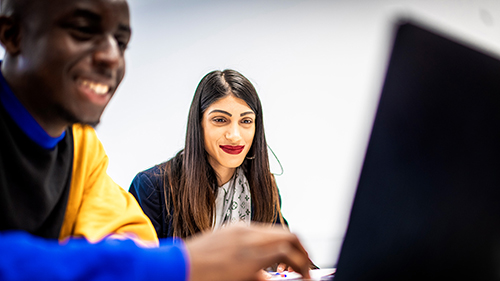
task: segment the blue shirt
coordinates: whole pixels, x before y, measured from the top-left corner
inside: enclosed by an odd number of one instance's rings
[[[1,72],[0,73],[0,101],[4,108],[14,121],[28,137],[37,143],[37,144],[46,149],[53,149],[57,144],[60,141],[65,137],[65,131],[59,137],[52,137],[45,132],[44,130],[15,96]]]
[[[113,240],[109,239],[92,245],[84,239],[73,239],[61,246],[56,240],[47,240],[22,232],[14,232],[0,232],[0,280],[6,281],[21,280],[39,280],[43,281],[72,280],[92,281],[105,280],[131,280],[138,281],[143,280],[151,281],[158,280],[181,281],[187,280],[187,268],[186,263],[187,255],[183,240],[165,240],[161,241],[162,246],[158,248],[139,248],[132,240]]]

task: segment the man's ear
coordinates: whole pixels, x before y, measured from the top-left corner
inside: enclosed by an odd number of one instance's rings
[[[4,47],[5,51],[11,55],[17,55],[20,51],[20,26],[13,18],[3,15],[0,18],[0,44]]]

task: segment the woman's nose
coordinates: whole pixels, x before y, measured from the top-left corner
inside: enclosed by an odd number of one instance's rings
[[[226,138],[231,141],[234,142],[239,141],[241,138],[240,128],[239,128],[238,124],[231,124],[229,127],[227,132],[226,133]]]

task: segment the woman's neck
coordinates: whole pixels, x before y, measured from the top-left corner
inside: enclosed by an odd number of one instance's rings
[[[233,176],[236,170],[236,168],[232,168],[220,167],[216,168],[214,167],[215,172],[216,172],[218,184],[219,187],[230,181],[230,180]]]
[[[232,178],[236,170],[236,168],[229,168],[221,165],[211,157],[208,157],[208,161],[210,165],[214,170],[216,174],[217,178],[217,183],[219,187],[223,186],[226,183]]]

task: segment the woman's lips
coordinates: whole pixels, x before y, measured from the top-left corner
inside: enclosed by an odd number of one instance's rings
[[[229,154],[238,154],[242,152],[245,146],[243,145],[238,146],[226,145],[220,145],[220,148],[225,152]]]

